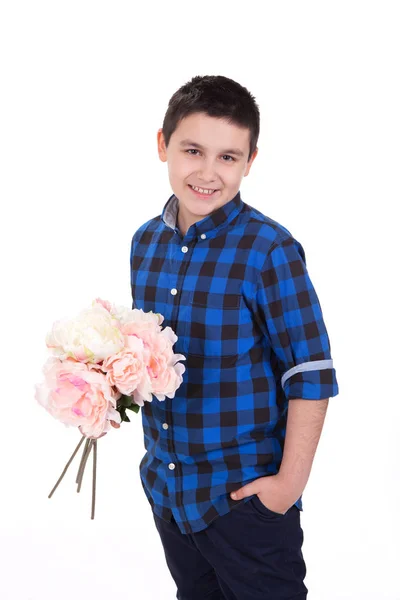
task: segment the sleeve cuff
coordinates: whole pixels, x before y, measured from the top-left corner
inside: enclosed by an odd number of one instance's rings
[[[287,399],[323,399],[332,397],[338,394],[339,390],[332,359],[312,361],[299,364],[285,372],[281,379],[281,384],[285,395]]]

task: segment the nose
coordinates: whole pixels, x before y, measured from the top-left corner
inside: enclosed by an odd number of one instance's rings
[[[214,184],[217,180],[214,163],[212,159],[208,160],[204,160],[198,174],[199,180],[205,184],[211,185],[214,181]]]

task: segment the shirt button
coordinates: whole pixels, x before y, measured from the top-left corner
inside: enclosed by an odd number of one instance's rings
[[[184,246],[181,248],[182,252],[186,253],[188,251],[188,247],[186,246]]]
[[[176,295],[177,293],[177,289],[173,288],[173,290],[172,288],[170,292],[172,295]]]
[[[201,237],[200,235],[201,239],[206,239],[206,234],[202,233],[204,234],[201,234]]]
[[[162,426],[164,429],[168,429],[168,424],[167,423],[163,423]]]
[[[170,463],[168,466],[170,470],[171,468],[171,470],[175,469],[175,465],[174,463]]]

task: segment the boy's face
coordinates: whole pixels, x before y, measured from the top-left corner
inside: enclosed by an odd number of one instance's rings
[[[173,192],[179,200],[179,220],[185,231],[194,223],[204,218],[232,199],[237,194],[243,177],[247,175],[258,151],[257,148],[248,162],[250,143],[250,131],[229,123],[224,119],[211,117],[203,113],[194,113],[181,121],[171,136],[167,149],[161,128],[157,131],[158,152],[161,161],[168,162],[169,179]],[[217,190],[210,195],[194,191],[191,186]]]

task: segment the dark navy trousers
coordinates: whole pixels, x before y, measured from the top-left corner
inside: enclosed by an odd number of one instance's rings
[[[164,521],[153,512],[155,522],[164,550],[167,565],[177,587],[176,599],[181,600],[306,600],[308,591],[304,583],[306,567],[301,548],[304,539],[299,510],[294,504],[284,515],[269,510],[255,494],[247,501],[237,505],[226,514],[215,519],[203,530],[190,534],[182,534],[173,517],[171,522]]]

